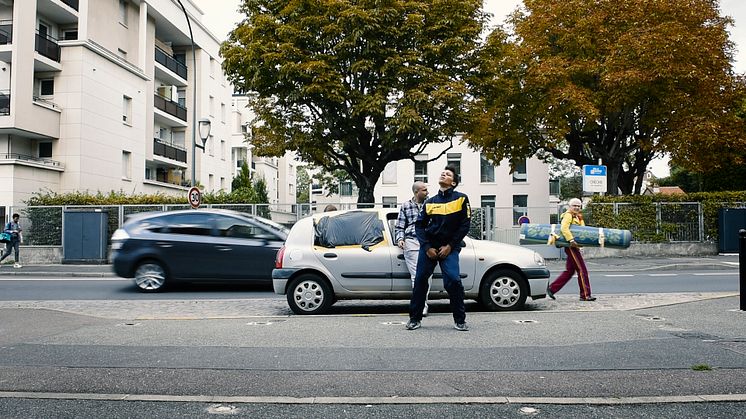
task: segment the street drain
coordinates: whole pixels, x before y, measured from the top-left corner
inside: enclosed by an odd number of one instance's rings
[[[521,320],[514,320],[515,323],[522,324],[530,324],[539,323],[535,320],[525,319]]]
[[[384,325],[395,326],[406,325],[407,322],[401,321],[391,321],[387,322],[383,322],[380,324]]]
[[[273,324],[285,322],[287,320],[281,319],[277,319],[279,320],[264,321],[260,321],[248,322],[247,325],[252,326],[264,326],[273,325]]]

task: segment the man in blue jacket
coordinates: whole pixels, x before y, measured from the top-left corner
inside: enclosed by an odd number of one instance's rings
[[[410,319],[406,326],[408,330],[420,329],[423,309],[426,301],[428,287],[428,280],[439,263],[443,276],[443,284],[448,293],[456,329],[460,331],[469,331],[465,320],[464,289],[460,278],[459,257],[462,241],[469,231],[471,212],[468,197],[464,194],[454,190],[459,181],[455,168],[447,165],[439,177],[439,193],[426,201],[415,225],[415,231],[420,244],[414,288],[410,303]]]

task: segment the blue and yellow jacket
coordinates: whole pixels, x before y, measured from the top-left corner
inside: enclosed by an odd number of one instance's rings
[[[450,243],[452,249],[459,249],[462,239],[469,233],[471,212],[468,196],[451,188],[445,191],[439,191],[438,194],[426,200],[415,225],[415,231],[422,248],[426,250],[432,247],[439,247]]]

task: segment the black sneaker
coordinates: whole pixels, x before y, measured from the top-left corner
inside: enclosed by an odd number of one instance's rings
[[[456,330],[461,331],[469,331],[469,326],[465,323],[456,323],[454,327]]]
[[[581,296],[580,301],[596,301],[596,297],[592,297],[582,298]]]
[[[419,321],[414,320],[410,319],[406,325],[406,329],[409,330],[415,330],[421,327],[421,322]]]
[[[556,299],[553,292],[552,293],[548,286],[546,290],[546,295],[553,300],[557,300]]]

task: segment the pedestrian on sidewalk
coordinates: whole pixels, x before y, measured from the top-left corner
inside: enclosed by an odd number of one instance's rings
[[[418,218],[428,194],[427,185],[423,182],[417,181],[412,184],[413,197],[402,204],[396,221],[394,230],[396,243],[404,252],[404,257],[410,276],[413,290],[414,288],[420,245],[415,232],[415,224]],[[425,318],[428,313],[427,295],[429,294],[432,277],[428,278],[428,288],[425,297],[425,304],[422,314]]]
[[[456,329],[460,331],[468,331],[469,329],[465,321],[464,289],[460,278],[459,259],[462,240],[469,231],[471,212],[468,198],[465,194],[455,191],[459,178],[455,168],[449,165],[440,173],[438,194],[426,200],[415,225],[415,233],[420,243],[414,287],[410,303],[409,321],[406,326],[407,331],[420,328],[429,285],[429,280],[437,264],[441,269],[444,287],[448,293]]]
[[[569,202],[569,207],[567,211],[562,214],[560,232],[570,245],[569,247],[565,247],[565,252],[567,257],[565,270],[548,286],[546,292],[548,297],[555,299],[554,294],[558,292],[569,280],[576,272],[577,274],[581,301],[594,301],[597,299],[592,296],[588,273],[581,251],[580,247],[575,240],[570,228],[572,224],[585,226],[582,214],[582,201],[577,198],[572,198]]]
[[[0,263],[11,254],[11,251],[14,250],[14,257],[15,259],[14,268],[21,268],[19,256],[19,247],[22,240],[22,229],[19,223],[20,214],[14,213],[12,216],[12,220],[5,225],[4,232],[10,234],[10,240],[6,244],[6,249],[2,253],[2,257],[0,257]]]

